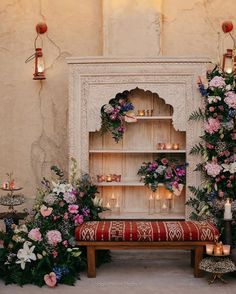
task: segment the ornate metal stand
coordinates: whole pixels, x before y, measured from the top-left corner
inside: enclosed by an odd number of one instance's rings
[[[21,188],[15,188],[9,189],[1,188],[2,191],[4,191],[8,192],[7,195],[1,196],[0,199],[0,204],[4,206],[8,206],[8,211],[3,218],[6,227],[6,231],[7,233],[11,233],[12,229],[12,224],[18,224],[19,220],[19,219],[16,214],[16,210],[13,208],[16,206],[23,204],[25,200],[23,195],[21,194],[13,194],[17,191],[19,191],[23,189],[23,188],[19,187]]]
[[[217,279],[224,283],[227,283],[225,279],[223,279],[223,274],[236,271],[236,267],[235,265],[230,258],[222,256],[223,257],[216,256],[212,256],[214,257],[207,257],[202,260],[199,267],[200,269],[210,273],[212,274],[212,278],[208,281],[210,285],[211,284],[214,283]]]

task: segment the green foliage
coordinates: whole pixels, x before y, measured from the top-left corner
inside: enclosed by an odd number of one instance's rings
[[[199,143],[197,144],[191,148],[190,153],[192,155],[202,155],[204,154],[205,148],[201,143]]]
[[[194,111],[190,114],[189,119],[190,120],[198,121],[203,120],[205,119],[205,115],[201,108],[197,109],[199,110]]]

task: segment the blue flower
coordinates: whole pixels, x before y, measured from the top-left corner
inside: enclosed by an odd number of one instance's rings
[[[202,96],[205,97],[208,95],[207,88],[206,90],[204,86],[201,82],[199,85],[199,90]]]
[[[57,275],[56,276],[57,281],[61,281],[60,280],[64,274],[68,274],[69,273],[69,269],[68,268],[63,266],[64,267],[62,267],[57,266],[53,268],[53,272]]]
[[[124,105],[123,105],[121,109],[123,112],[127,112],[134,109],[134,107],[132,103],[128,103]]]

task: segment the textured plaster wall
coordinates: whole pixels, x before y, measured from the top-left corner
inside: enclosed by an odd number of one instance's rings
[[[160,54],[171,56],[208,56],[215,61],[224,48],[233,46],[231,40],[223,35],[220,27],[223,20],[230,19],[236,24],[236,0],[78,0],[0,0],[0,66],[1,70],[0,89],[0,97],[1,101],[0,110],[0,180],[4,180],[4,176],[7,171],[14,171],[16,180],[24,187],[24,191],[27,197],[34,198],[36,189],[43,175],[47,176],[51,165],[56,164],[63,168],[67,168],[68,160],[67,135],[68,89],[68,67],[65,61],[66,56],[86,56],[107,54],[114,55],[156,56]],[[48,25],[48,35],[43,37],[43,47],[47,69],[46,73],[47,79],[41,83],[32,79],[33,63],[24,64],[25,59],[33,53],[34,49],[33,43],[36,35],[34,27],[38,21],[45,21]]]
[[[50,166],[56,164],[63,168],[67,168],[67,143],[68,139],[67,128],[68,102],[68,68],[64,57],[73,56],[102,55],[102,5],[101,0],[0,0],[0,66],[1,70],[0,89],[0,181],[4,180],[6,171],[13,171],[17,182],[24,187],[23,191],[27,197],[31,198],[35,197],[35,192],[43,176],[49,174]],[[25,59],[34,52],[35,26],[40,21],[45,21],[48,26],[48,35],[43,37],[43,49],[47,68],[46,73],[47,79],[41,83],[32,80],[33,68],[33,62],[25,64]]]

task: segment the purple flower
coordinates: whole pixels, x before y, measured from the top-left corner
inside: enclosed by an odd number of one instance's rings
[[[78,215],[74,216],[73,220],[74,220],[75,225],[82,224],[84,220],[84,219],[83,215],[76,214]]]
[[[83,208],[82,211],[84,217],[88,216],[90,212],[90,209],[86,208]]]

